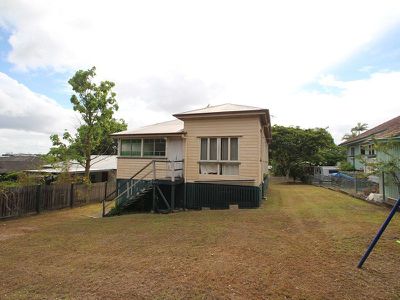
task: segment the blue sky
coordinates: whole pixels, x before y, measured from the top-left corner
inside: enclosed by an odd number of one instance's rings
[[[26,86],[35,93],[39,93],[47,96],[55,100],[64,107],[71,108],[70,98],[70,92],[68,89],[67,82],[73,73],[72,71],[58,72],[49,70],[45,68],[27,71],[17,70],[15,66],[8,61],[8,55],[11,50],[11,46],[8,41],[11,34],[11,32],[0,27],[0,71],[15,79]]]
[[[320,75],[329,74],[333,76],[338,80],[344,81],[348,81],[368,79],[373,73],[380,72],[400,71],[400,23],[394,26],[375,39],[358,49],[350,56],[343,61],[328,68],[322,71]],[[322,93],[335,94],[339,94],[342,89],[335,87],[321,85],[317,77],[316,79],[301,87],[302,89],[310,91],[318,91]]]
[[[171,119],[173,113],[228,102],[270,108],[273,124],[328,128],[337,142],[359,121],[374,126],[399,114],[400,48],[400,2],[392,0],[383,2],[367,1],[319,1],[315,0],[267,2],[254,0],[233,2],[224,0],[217,3],[207,0],[201,2],[173,0],[167,2],[155,0],[139,2],[114,1],[111,7],[107,1],[44,1],[5,0],[0,3],[0,152],[47,152],[50,146],[49,135],[67,129],[73,131],[80,121],[72,111],[69,100],[71,92],[67,82],[76,70],[97,66],[97,79],[114,81],[120,108],[116,116],[125,119],[131,128]]]

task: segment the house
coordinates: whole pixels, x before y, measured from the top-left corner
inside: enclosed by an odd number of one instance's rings
[[[374,142],[375,140],[383,142],[390,140],[400,140],[400,115],[371,129],[366,131],[355,137],[353,137],[342,143],[340,145],[347,148],[347,160],[357,171],[368,172],[368,167],[363,162],[372,162],[377,160],[381,161],[385,159],[385,154],[378,151],[375,147]],[[400,196],[395,185],[385,180],[385,175],[379,177],[380,185],[380,192],[386,198],[396,199]],[[393,154],[400,156],[400,147],[396,145],[393,149]],[[382,184],[384,180],[386,184]]]
[[[117,161],[117,155],[92,155],[91,158],[90,177],[90,181],[93,183],[109,181],[115,181],[116,177]],[[60,174],[65,172],[64,168],[60,165],[56,166],[50,164],[42,165],[42,168],[36,169],[27,170],[26,172],[33,174],[39,174],[44,176],[51,181]],[[85,172],[85,168],[80,164],[76,161],[70,161],[68,168],[68,173],[73,177],[83,177]]]
[[[17,172],[33,168],[37,168],[43,163],[42,159],[39,155],[21,154],[5,154],[0,157],[0,175],[10,173]]]
[[[170,210],[177,207],[192,208],[227,208],[233,204],[242,207],[259,207],[264,189],[265,177],[268,172],[268,146],[271,141],[271,130],[270,117],[268,109],[232,104],[225,104],[174,114],[174,120],[112,134],[118,141],[117,180],[119,199],[123,202],[136,201],[136,194],[141,195],[153,188],[153,210],[161,206]],[[141,190],[135,187],[142,186]]]

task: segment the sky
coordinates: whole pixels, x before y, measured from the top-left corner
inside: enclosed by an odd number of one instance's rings
[[[232,103],[269,108],[273,124],[309,128],[319,127],[328,128],[336,142],[358,122],[367,123],[370,128],[399,115],[400,105],[400,1],[358,1],[354,0],[316,1],[307,0],[299,1],[206,1],[151,1],[86,1],[0,0],[0,153],[46,153],[51,145],[49,138],[51,134],[76,129],[80,118],[73,112],[70,100],[72,92],[67,82],[77,70],[97,67],[97,80],[114,80],[119,108],[116,117],[125,119],[129,128],[170,120],[173,113],[225,103]]]

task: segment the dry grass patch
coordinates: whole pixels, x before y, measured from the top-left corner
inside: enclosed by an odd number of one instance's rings
[[[394,242],[400,235],[400,222],[396,216],[362,271],[356,268],[357,261],[388,212],[386,208],[378,207],[336,192],[310,186],[276,184],[271,187],[269,198],[260,209],[248,210],[193,211],[166,215],[136,214],[100,219],[89,217],[99,212],[100,206],[96,205],[44,214],[0,223],[0,255],[2,259],[0,266],[0,298],[12,299],[25,298],[158,298],[162,299],[197,298],[224,298],[247,299],[252,298],[335,299],[387,299],[400,297],[399,268],[400,246]]]

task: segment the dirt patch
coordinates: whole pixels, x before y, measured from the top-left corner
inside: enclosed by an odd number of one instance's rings
[[[7,223],[3,223],[0,227],[0,241],[3,241],[17,237],[21,237],[22,236],[38,230],[38,228],[36,227],[31,227],[23,226],[15,227],[11,226],[11,228],[7,228]]]

